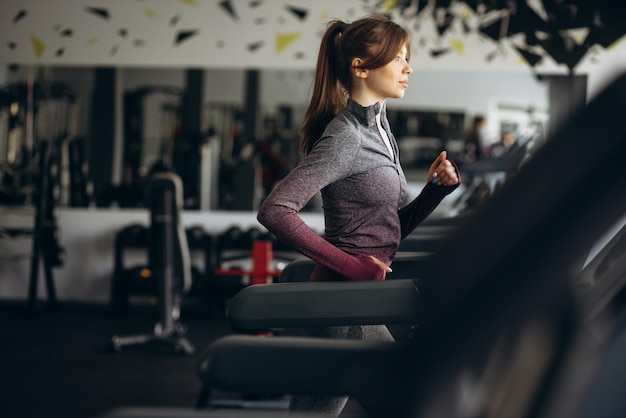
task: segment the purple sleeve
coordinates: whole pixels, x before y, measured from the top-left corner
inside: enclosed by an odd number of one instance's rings
[[[339,143],[332,138],[327,138],[316,145],[312,152],[277,185],[263,202],[257,214],[258,221],[284,243],[320,264],[341,274],[349,280],[381,280],[384,276],[383,270],[372,260],[367,257],[353,256],[331,244],[307,225],[298,213],[318,191],[327,185],[349,174],[354,156],[354,150]]]
[[[426,184],[419,195],[411,202],[399,210],[399,215],[401,226],[401,238],[403,239],[415,230],[415,229],[422,221],[428,217],[444,198],[458,187],[461,183],[461,179],[458,168],[455,164],[455,167],[459,181],[456,185],[450,186],[439,186],[429,183]]]

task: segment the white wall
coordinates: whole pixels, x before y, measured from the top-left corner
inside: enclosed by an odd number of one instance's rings
[[[67,252],[67,259],[63,266],[53,269],[54,281],[59,301],[106,304],[109,300],[114,263],[114,247],[115,233],[124,227],[135,223],[149,225],[149,213],[145,210],[76,209],[63,208],[58,211],[58,222],[61,235],[60,242]],[[0,300],[26,301],[28,296],[32,239],[28,236],[19,236],[14,238],[5,237],[0,240],[0,278]],[[231,226],[239,226],[243,231],[253,226],[262,228],[258,223],[254,214],[246,212],[211,212],[185,211],[182,216],[182,221],[185,226],[202,226],[207,233],[217,235]],[[34,213],[32,208],[14,208],[0,207],[0,227],[25,228],[32,227]],[[305,221],[318,232],[323,231],[323,220],[321,214],[302,214]],[[47,299],[43,269],[40,268],[38,292],[38,299]],[[142,261],[143,257],[137,256],[129,262]]]

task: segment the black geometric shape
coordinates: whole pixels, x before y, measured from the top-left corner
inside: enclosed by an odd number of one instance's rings
[[[485,57],[485,59],[487,62],[491,62],[493,60],[499,55],[501,55],[501,52],[497,50],[495,50],[491,52]]]
[[[123,38],[127,38],[126,37],[128,34],[128,30],[123,28],[122,28],[118,30],[118,35]]]
[[[224,0],[220,2],[220,5],[224,11],[228,13],[232,19],[236,21],[240,19],[239,18],[235,10],[234,9],[232,2],[229,0]]]
[[[490,23],[479,27],[479,31],[485,35],[493,40],[498,42],[501,38],[502,26],[505,23],[503,19],[498,19]]]
[[[464,34],[468,34],[471,32],[471,28],[469,27],[468,22],[464,19],[461,20],[463,31]]]
[[[541,31],[548,30],[548,23],[541,18],[537,13],[524,2],[518,2],[515,12],[510,15],[508,25],[507,36],[511,36],[515,34],[522,33],[526,34],[533,33],[538,30]]]
[[[170,26],[175,26],[177,24],[181,17],[180,14],[178,14],[174,16],[170,19]]]
[[[537,32],[535,31],[530,31],[526,33],[525,34],[525,42],[527,46],[535,46],[539,45],[540,41],[538,37],[537,36]]]
[[[249,6],[251,8],[255,8],[261,5],[262,5],[263,2],[259,0],[254,0],[256,1],[250,1]]]
[[[7,47],[12,50],[16,49],[17,47],[17,43],[12,41],[10,41],[7,43]]]
[[[65,29],[60,33],[60,36],[65,37],[72,37],[73,35],[73,29],[69,28]]]
[[[556,30],[563,30],[587,27],[592,26],[595,15],[595,7],[591,1],[587,2],[579,1],[544,1],[543,5],[546,12],[549,17],[549,22],[553,25]]]
[[[451,0],[437,0],[436,3],[437,7],[441,7],[446,9],[450,9],[452,5],[453,1]]]
[[[58,49],[57,49],[55,53],[55,56],[59,57],[63,55],[65,51],[65,49],[66,48],[62,47]]]
[[[519,47],[515,47],[518,52],[525,60],[531,67],[533,67],[539,63],[544,58],[540,55],[521,48]]]
[[[437,58],[452,51],[452,49],[450,48],[441,48],[439,49],[431,50],[430,52],[430,56],[434,58]]]
[[[247,48],[249,52],[254,52],[260,49],[264,44],[264,42],[263,41],[259,41],[259,42],[248,44]]]
[[[26,16],[28,12],[27,11],[22,9],[17,13],[13,19],[12,23],[14,24],[18,22],[18,21],[22,19]]]
[[[605,48],[607,48],[626,34],[626,27],[618,28],[603,29],[603,28],[594,27],[590,29],[590,30],[585,41],[589,46],[597,44]]]
[[[560,64],[565,64],[568,68],[573,69],[580,61],[586,53],[588,49],[587,45],[582,46],[577,44],[569,39],[567,40],[557,34],[553,34],[549,38],[542,42],[540,44],[547,54],[554,59],[554,61]]]
[[[184,30],[178,32],[174,43],[175,45],[179,45],[179,44],[193,36],[197,35],[199,32],[199,30]]]
[[[478,5],[479,1],[477,0],[465,0],[465,4],[475,13],[479,12],[478,11]],[[482,4],[483,2],[481,1],[480,3]]]
[[[87,12],[97,16],[106,20],[109,20],[110,17],[108,9],[104,8],[92,7],[86,7]]]
[[[443,36],[450,26],[454,20],[456,16],[452,14],[448,11],[446,10],[443,22],[437,24],[437,29],[440,36]]]
[[[305,20],[307,16],[308,12],[307,10],[299,8],[297,8],[293,6],[286,6],[286,9],[294,15],[299,19],[301,20]]]

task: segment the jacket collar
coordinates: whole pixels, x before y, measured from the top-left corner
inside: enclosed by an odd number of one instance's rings
[[[379,102],[377,102],[370,106],[364,107],[362,106],[354,100],[349,98],[347,103],[346,109],[358,119],[363,125],[368,126],[376,126],[376,115],[381,112],[381,119],[385,120],[386,111],[386,107]]]

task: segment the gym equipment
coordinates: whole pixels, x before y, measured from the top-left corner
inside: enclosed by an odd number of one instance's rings
[[[156,294],[156,287],[153,280],[148,279],[153,276],[148,264],[142,258],[141,263],[130,266],[126,261],[128,253],[134,250],[143,252],[147,250],[148,242],[148,235],[149,231],[147,226],[137,223],[128,225],[117,232],[115,237],[114,250],[114,268],[111,287],[111,305],[115,310],[128,308],[129,304],[128,298],[129,294]]]
[[[42,259],[49,304],[53,306],[57,303],[52,274],[52,267],[59,267],[63,265],[66,254],[60,243],[60,232],[56,216],[56,207],[64,196],[65,182],[62,147],[76,134],[77,112],[74,92],[63,84],[51,84],[41,89],[39,100],[36,104],[37,109],[30,108],[31,117],[38,117],[38,134],[42,136],[38,141],[38,172],[36,190],[32,197],[36,209],[35,214],[28,304],[32,310],[37,304],[37,288],[40,258]],[[24,86],[28,89],[34,89],[36,86]],[[34,108],[36,103],[30,103]]]
[[[251,276],[250,285],[265,283],[274,280],[271,278],[280,276],[280,271],[271,268],[271,262],[273,257],[272,250],[272,242],[268,240],[257,240],[252,243],[252,270],[240,269],[226,269],[216,268],[213,273],[219,276],[220,275],[229,275],[240,276],[247,275]]]
[[[520,141],[521,143],[499,158],[495,158],[462,164],[460,170],[466,189],[456,200],[453,204],[453,208],[460,212],[470,210],[476,206],[481,204],[501,186],[503,182],[515,175],[519,170],[524,162],[530,157],[530,153],[537,139],[531,136]],[[488,177],[497,173],[501,173],[500,183],[496,184],[490,184]]]
[[[626,99],[626,76],[622,76],[558,131],[529,162],[462,225],[429,260],[424,271],[417,311],[419,326],[411,343],[397,344],[292,337],[260,338],[239,335],[225,337],[212,344],[199,361],[198,373],[204,384],[221,390],[260,394],[349,395],[358,399],[372,417],[502,416],[565,417],[581,402],[590,374],[584,374],[575,393],[560,390],[572,388],[572,372],[583,365],[593,368],[593,360],[611,340],[609,331],[588,339],[588,316],[603,320],[603,330],[611,330],[619,313],[625,312],[621,297],[625,263],[615,261],[615,247],[623,251],[623,241],[599,254],[598,266],[605,266],[616,281],[591,288],[581,299],[604,301],[599,312],[592,313],[572,289],[576,272],[580,270],[590,247],[626,214],[626,178],[620,158],[626,153],[626,127],[620,121],[620,110]],[[380,292],[398,285],[397,280],[374,283],[289,283],[253,286],[251,289],[272,288],[275,299],[282,295],[294,305],[305,304],[314,309],[311,321],[322,312],[328,313],[320,325],[354,323],[348,314],[358,306],[330,304],[325,306],[332,291],[323,292],[323,286],[335,285],[351,295],[369,291],[379,295],[379,304],[398,311],[396,294]],[[331,320],[335,308],[343,321]],[[292,312],[282,312],[286,320]],[[583,350],[591,344],[596,350]],[[373,323],[368,316],[362,323]]]
[[[37,305],[37,294],[40,266],[42,261],[49,306],[54,307],[57,303],[56,293],[52,268],[63,266],[65,258],[65,250],[60,243],[58,222],[56,216],[56,197],[58,188],[54,181],[54,173],[57,169],[56,162],[52,149],[52,145],[42,141],[40,145],[42,158],[40,163],[39,178],[39,193],[35,200],[35,214],[28,298],[29,309],[34,310]]]
[[[55,306],[57,301],[52,268],[62,266],[65,260],[65,250],[60,243],[60,233],[56,216],[56,207],[64,202],[65,194],[65,166],[63,162],[63,147],[75,135],[77,119],[77,106],[75,94],[69,87],[60,83],[45,83],[35,82],[32,78],[24,83],[12,83],[5,86],[0,97],[0,106],[9,110],[0,112],[1,120],[6,126],[6,137],[2,144],[0,159],[0,168],[2,172],[2,192],[0,196],[4,204],[33,205],[35,209],[32,234],[33,238],[28,295],[28,306],[32,310],[38,305],[38,287],[40,267],[43,262],[44,278],[49,306]],[[28,233],[22,229],[21,233]]]
[[[148,261],[149,228],[142,224],[134,223],[124,227],[116,233],[114,248],[114,269],[112,277],[111,296],[111,305],[114,310],[127,309],[130,305],[129,296],[157,296],[158,290],[156,278]],[[206,302],[209,293],[210,271],[213,243],[212,236],[206,232],[202,226],[193,225],[186,228],[185,232],[190,256],[192,282],[190,290],[186,294],[186,300],[196,297]],[[193,256],[197,254],[201,260]],[[202,269],[196,261],[200,261]]]
[[[192,278],[187,238],[180,217],[183,205],[182,182],[175,173],[156,173],[149,183],[148,204],[150,211],[149,262],[152,271],[157,280],[159,317],[152,334],[143,334],[120,337],[115,334],[111,340],[113,350],[120,351],[122,347],[150,343],[164,343],[172,346],[177,353],[192,355],[196,350],[184,336],[187,330],[180,320],[180,308],[183,295],[190,289]]]

